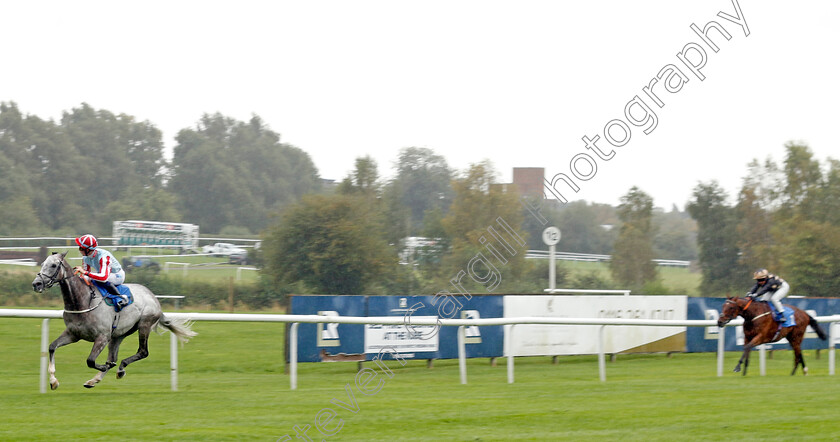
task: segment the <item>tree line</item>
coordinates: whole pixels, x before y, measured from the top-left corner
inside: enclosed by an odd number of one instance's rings
[[[541,239],[542,225],[524,210],[516,190],[498,181],[498,173],[489,161],[477,162],[464,171],[453,170],[442,156],[427,148],[406,147],[399,151],[391,179],[382,179],[376,162],[369,157],[357,157],[354,170],[335,186],[325,185],[307,152],[286,143],[256,115],[245,123],[219,114],[204,114],[193,127],[178,131],[171,161],[165,158],[161,131],[151,123],[84,104],[62,114],[59,122],[22,114],[15,103],[1,103],[0,112],[0,211],[0,236],[87,233],[109,236],[113,220],[142,219],[199,224],[203,233],[260,235],[265,241],[260,253],[264,290],[281,292],[379,294],[433,293],[449,288],[452,278],[478,255],[493,256],[487,244],[488,230],[500,217],[527,242],[505,261],[490,259],[500,277],[500,290],[515,292],[541,292],[547,285],[547,262],[524,260],[524,249],[544,249]],[[632,188],[617,207],[580,201],[561,204],[540,200],[547,222],[562,229],[561,251],[613,255],[610,280],[597,275],[569,275],[562,268],[557,275],[569,285],[587,288],[630,287],[638,291],[664,292],[650,258],[693,260],[697,258],[695,221],[675,207],[668,212],[653,208],[653,200],[640,189]],[[406,236],[432,239],[407,257],[403,255]]]
[[[320,191],[321,181],[309,155],[300,149],[285,143],[256,116],[247,122],[236,121],[220,114],[204,114],[195,126],[178,131],[172,161],[165,159],[161,131],[148,121],[138,121],[133,116],[95,109],[86,104],[63,113],[59,121],[45,120],[33,115],[24,115],[14,103],[0,103],[0,204],[0,235],[32,235],[50,233],[69,235],[90,232],[100,236],[110,235],[113,220],[138,219],[195,223],[206,233],[256,234],[269,224],[271,215],[305,194]]]
[[[337,187],[333,193],[307,196],[283,212],[281,219],[264,233],[262,264],[265,276],[276,286],[293,284],[297,293],[386,294],[435,293],[456,288],[470,291],[492,289],[512,293],[541,293],[548,285],[547,261],[524,259],[526,249],[545,249],[540,236],[546,225],[558,226],[563,233],[560,250],[582,253],[613,254],[610,279],[594,274],[571,275],[561,267],[558,273],[559,283],[580,288],[629,288],[642,293],[665,293],[669,290],[662,285],[653,258],[696,259],[694,224],[686,212],[654,210],[652,198],[636,187],[629,191],[618,208],[580,201],[564,204],[548,200],[530,201],[529,206],[540,205],[544,223],[529,214],[522,204],[517,190],[497,181],[498,173],[489,161],[478,162],[461,172],[452,171],[441,156],[426,148],[401,149],[393,180],[381,181],[376,162],[368,157],[357,158],[354,170]],[[409,236],[420,236],[428,240],[410,256],[401,256]],[[502,223],[523,240],[501,242],[498,224]]]

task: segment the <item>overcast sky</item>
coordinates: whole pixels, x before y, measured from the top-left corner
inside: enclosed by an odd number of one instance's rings
[[[586,181],[576,179],[581,191],[567,197],[613,204],[635,184],[652,196],[657,207],[685,206],[697,181],[717,180],[734,196],[752,158],[783,160],[785,142],[805,141],[820,160],[840,156],[837,137],[840,72],[838,64],[840,1],[793,2],[742,0],[738,3],[749,31],[717,14],[738,15],[730,0],[680,2],[666,1],[296,1],[236,1],[13,2],[3,4],[3,66],[0,70],[0,101],[16,101],[23,112],[49,119],[83,103],[150,121],[162,130],[167,148],[173,147],[177,130],[194,126],[202,114],[219,112],[242,121],[257,113],[283,140],[308,152],[324,178],[341,179],[352,170],[355,158],[369,154],[378,161],[380,174],[390,176],[399,149],[412,146],[432,148],[458,170],[485,159],[492,160],[503,182],[511,181],[512,167],[545,167],[547,179],[560,172],[572,176],[569,163],[577,154],[588,153],[598,170]],[[660,108],[642,90],[668,63],[677,66],[688,80],[677,93],[666,92],[660,83],[651,88],[664,106]],[[708,54],[701,82],[676,55],[689,43],[697,43]],[[624,107],[637,95],[656,115],[657,127],[630,125]],[[715,54],[689,27],[715,20],[732,36],[728,41],[712,29],[710,37],[720,50]],[[618,148],[605,141],[604,127],[616,118],[629,126],[631,139]],[[615,152],[607,161],[585,146],[581,137],[597,135],[604,155]],[[577,157],[578,174],[592,175],[585,157]],[[621,139],[620,126],[612,126],[613,139]],[[636,105],[630,115],[641,118],[641,107]],[[687,62],[700,61],[695,50]]]

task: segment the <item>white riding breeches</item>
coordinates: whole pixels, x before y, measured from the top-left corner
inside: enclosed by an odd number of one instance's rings
[[[783,312],[784,308],[780,300],[784,298],[788,295],[790,288],[789,284],[785,281],[782,281],[781,287],[774,292],[770,293],[766,293],[761,297],[760,301],[767,301],[772,302],[774,306],[778,312]]]
[[[125,271],[121,269],[119,272],[111,272],[108,277],[106,281],[109,282],[113,283],[115,285],[119,285],[124,283],[125,281]]]

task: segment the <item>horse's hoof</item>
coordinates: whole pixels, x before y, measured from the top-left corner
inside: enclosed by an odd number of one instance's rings
[[[85,388],[91,388],[95,387],[96,383],[94,382],[89,382],[91,381],[87,382],[84,385]]]
[[[59,387],[59,383],[56,379],[56,381],[50,383],[51,390],[55,390]]]
[[[105,363],[108,369],[110,369],[116,366],[117,364],[114,362],[109,361]]]
[[[126,372],[121,370],[119,372],[118,370],[116,377],[117,379],[121,379],[125,376]]]
[[[739,366],[738,366],[734,368],[733,372],[737,372],[736,373],[741,371],[741,367]]]

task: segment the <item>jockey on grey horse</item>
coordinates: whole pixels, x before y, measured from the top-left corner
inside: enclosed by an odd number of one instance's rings
[[[65,252],[48,256],[32,283],[33,289],[39,293],[58,284],[64,303],[63,318],[67,328],[49,346],[49,372],[51,389],[56,389],[60,385],[55,375],[55,351],[60,347],[82,340],[93,342],[93,346],[87,360],[88,367],[98,370],[97,374],[83,385],[90,389],[101,381],[107,372],[118,365],[117,378],[125,377],[127,365],[149,356],[148,341],[152,328],[161,327],[173,333],[182,343],[197,335],[191,329],[188,321],[178,318],[169,318],[163,313],[156,297],[148,288],[137,284],[126,284],[132,294],[134,302],[120,313],[105,307],[104,297],[97,289],[86,284],[83,276],[74,275],[73,270],[66,260]],[[119,348],[124,338],[136,332],[139,336],[139,347],[137,353],[117,363]],[[104,364],[99,364],[96,360],[107,344],[108,349],[107,358]]]
[[[93,235],[87,234],[74,239],[83,257],[83,266],[74,268],[74,273],[82,277],[89,286],[92,279],[97,285],[102,287],[117,300],[114,308],[118,311],[128,304],[129,300],[127,296],[121,294],[116,286],[125,283],[125,272],[116,258],[108,251],[98,247],[98,241]]]

